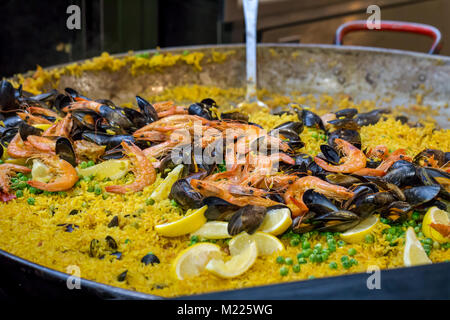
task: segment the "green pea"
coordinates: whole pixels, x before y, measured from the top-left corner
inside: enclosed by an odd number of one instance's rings
[[[411,218],[415,220],[419,220],[420,218],[420,213],[416,211],[414,211],[411,216]]]
[[[328,259],[329,255],[326,253],[322,253],[321,256],[322,261],[326,261]]]
[[[433,249],[439,249],[440,247],[440,246],[439,242],[435,241],[433,243]]]
[[[292,240],[291,238],[290,245],[294,247],[299,245],[300,241],[299,239],[295,238],[293,238]]]
[[[36,194],[38,190],[37,188],[31,187],[30,186],[29,191],[31,194]]]
[[[87,164],[88,167],[91,167],[95,165],[94,161],[90,160],[89,160]]]
[[[338,268],[338,264],[335,262],[330,262],[329,267],[332,269],[337,269]]]
[[[357,265],[358,263],[359,262],[355,259],[353,258],[348,261],[353,265]]]
[[[105,200],[110,196],[106,193],[103,193],[102,196],[103,200]]]
[[[387,241],[392,241],[393,238],[391,234],[387,234],[385,238]]]
[[[304,258],[305,257],[309,257],[312,253],[312,249],[307,249],[303,251]]]
[[[176,200],[172,199],[170,202],[173,207],[178,207],[178,202],[177,204]]]
[[[288,265],[292,265],[293,263],[293,259],[289,257],[285,258],[285,263]]]
[[[293,272],[296,273],[300,272],[301,269],[299,264],[296,264],[292,266]]]
[[[373,243],[374,241],[374,236],[371,234],[367,234],[365,237],[365,242],[368,243]]]
[[[318,137],[318,133],[317,132],[313,132],[312,135],[312,137],[317,139]]]
[[[420,232],[421,228],[420,229],[417,225],[415,228],[414,226],[414,230],[416,234]]]
[[[3,164],[4,162],[4,161],[0,159],[0,164]]]
[[[322,247],[323,246],[319,243],[315,245],[314,248],[320,251],[321,251]]]
[[[298,263],[301,264],[306,264],[307,262],[306,258],[300,257],[302,258],[298,258]]]
[[[95,194],[98,195],[102,194],[102,189],[98,186],[96,186],[94,190]]]
[[[67,193],[65,191],[61,191],[57,193],[59,194],[59,195],[63,197],[67,196]]]
[[[424,245],[423,243],[423,247],[425,251],[430,251],[432,247],[430,244],[425,243]]]
[[[328,239],[327,242],[328,245],[335,245],[336,243],[337,242],[333,239],[335,238],[331,239]]]
[[[195,236],[191,236],[190,241],[194,243],[198,242],[199,240],[198,236],[194,235]]]
[[[354,256],[357,252],[356,249],[352,248],[351,247],[348,251],[348,255],[350,256]]]
[[[421,232],[420,232],[417,234],[418,238],[423,238],[424,236],[425,235]]]
[[[424,243],[431,245],[433,244],[433,240],[430,238],[426,238],[424,241]]]
[[[344,256],[341,257],[341,262],[344,262],[349,260],[349,257],[344,255]]]
[[[396,230],[393,226],[392,228],[388,229],[388,233],[392,235],[396,234]]]
[[[87,190],[89,192],[94,192],[95,188],[93,185],[90,185]]]
[[[283,256],[279,256],[276,258],[276,262],[279,264],[284,264],[285,262],[285,260]]]
[[[88,166],[87,162],[83,161],[82,163],[81,161],[80,167],[83,169],[87,168]]]
[[[345,269],[349,269],[352,265],[350,261],[345,261],[343,262],[342,263],[342,264]]]
[[[311,254],[309,257],[310,261],[312,262],[316,262],[316,255],[315,254]]]
[[[34,205],[35,203],[35,199],[32,197],[31,197],[27,199],[27,203],[30,205]]]
[[[308,241],[304,241],[302,244],[302,248],[305,249],[309,249],[310,247],[310,243]]]
[[[20,176],[20,180],[25,182],[28,181],[28,177],[26,176],[22,176],[21,178]]]
[[[287,276],[289,271],[290,270],[286,267],[284,266],[280,268],[279,272],[281,276]]]
[[[153,199],[149,198],[147,199],[146,200],[146,205],[153,205],[155,202]]]
[[[338,246],[341,247],[345,246],[346,242],[345,244],[345,241],[341,240],[338,241]]]
[[[328,249],[329,251],[330,252],[335,252],[336,250],[336,245],[329,245]]]
[[[26,182],[21,182],[17,185],[16,189],[21,190],[25,189],[28,185]]]
[[[18,198],[23,197],[23,191],[22,190],[18,190],[16,193],[16,197]]]
[[[312,253],[316,255],[321,253],[321,250],[315,249],[314,248],[312,252],[314,252]]]

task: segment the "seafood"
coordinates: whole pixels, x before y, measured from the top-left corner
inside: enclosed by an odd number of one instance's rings
[[[314,158],[314,161],[321,167],[325,170],[332,172],[351,173],[355,172],[365,167],[366,163],[366,157],[362,151],[348,142],[344,140],[340,139],[336,139],[335,141],[340,150],[346,155],[342,159],[342,163],[338,165],[330,165],[325,161],[317,157]]]

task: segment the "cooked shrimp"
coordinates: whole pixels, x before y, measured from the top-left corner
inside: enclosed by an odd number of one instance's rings
[[[173,115],[188,114],[188,110],[183,106],[173,106],[169,109],[164,111],[158,111],[158,118],[160,119],[169,116]]]
[[[119,193],[123,194],[129,192],[135,192],[143,190],[145,187],[154,183],[156,179],[156,172],[149,160],[144,153],[140,148],[133,144],[130,145],[126,142],[122,142],[121,144],[124,150],[131,159],[133,166],[133,172],[135,176],[135,180],[133,183],[126,185],[114,185],[105,187],[106,191],[114,193]]]
[[[233,195],[227,188],[223,188],[219,185],[214,183],[211,181],[206,181],[202,180],[192,179],[190,183],[193,188],[194,188],[204,196],[206,197],[211,196],[215,196],[220,198],[230,203],[240,206],[251,205],[255,205],[267,207],[279,204],[279,203],[261,196],[249,195]],[[244,190],[241,189],[237,188],[232,191],[238,193]],[[251,189],[247,189],[246,192],[249,193]],[[262,189],[258,193],[264,192]],[[232,190],[234,187],[231,187]]]
[[[299,179],[290,186],[287,190],[284,195],[285,203],[290,207],[293,216],[300,216],[305,214],[309,209],[304,203],[302,198],[305,191],[311,189],[326,196],[329,196],[337,199],[344,200],[351,198],[353,196],[353,192],[341,186],[331,184],[316,177],[312,176],[307,176]]]
[[[33,114],[44,115],[50,117],[59,118],[59,115],[55,112],[49,109],[40,107],[36,107],[32,106],[27,108],[26,109],[28,113]]]
[[[94,111],[95,112],[99,113],[101,112],[100,107],[103,105],[100,103],[95,101],[85,100],[81,100],[72,103],[69,105],[63,108],[62,110],[67,113],[68,112],[76,110],[81,110],[85,109]]]
[[[389,152],[387,147],[384,145],[378,145],[373,148],[369,149],[366,154],[367,157],[370,158],[376,158],[384,160],[385,159],[389,156]]]
[[[10,184],[10,178],[17,172],[26,173],[30,173],[31,171],[32,170],[24,166],[13,164],[7,163],[3,163],[5,164],[0,164],[0,191],[2,191],[7,194],[9,193],[10,189],[9,190]]]
[[[332,172],[348,173],[352,173],[365,167],[366,165],[366,157],[362,151],[354,146],[350,143],[344,140],[340,139],[335,139],[336,144],[342,151],[346,155],[342,159],[343,163],[339,165],[332,165],[321,159],[317,157],[314,158],[314,161],[321,167],[325,170]]]
[[[52,122],[42,117],[36,116],[28,113],[22,112],[17,112],[17,116],[19,116],[22,120],[31,125],[34,124],[52,124]]]
[[[37,152],[35,149],[28,144],[25,144],[21,137],[19,133],[17,133],[8,145],[7,150],[8,155],[9,155],[14,158],[28,158],[34,156]]]
[[[154,131],[167,132],[174,131],[178,129],[188,129],[192,128],[197,121],[199,124],[206,125],[212,122],[199,116],[191,115],[173,115],[171,116],[165,117],[157,121],[151,123],[135,131],[132,135],[137,139],[143,132]]]
[[[438,224],[432,223],[429,225],[443,236],[447,238],[450,238],[450,225]]]
[[[72,165],[66,161],[61,159],[55,155],[39,155],[33,157],[37,158],[50,168],[51,171],[53,172],[54,178],[47,183],[33,180],[27,182],[30,186],[46,191],[54,192],[55,191],[62,191],[67,190],[73,187],[78,180],[78,175],[76,171]]]
[[[149,158],[158,158],[170,152],[178,143],[178,141],[170,140],[171,141],[166,141],[142,150],[146,157]]]
[[[39,151],[50,154],[54,154],[55,153],[56,141],[45,137],[40,136],[30,135],[29,137],[28,135],[26,142],[27,142],[37,151]]]

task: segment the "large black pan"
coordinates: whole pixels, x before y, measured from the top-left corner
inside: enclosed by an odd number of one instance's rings
[[[258,47],[259,68],[258,73],[259,86],[281,93],[288,94],[293,91],[316,94],[326,93],[332,95],[344,93],[349,95],[356,101],[378,99],[380,105],[392,106],[399,105],[409,106],[416,103],[416,95],[426,93],[424,102],[434,108],[440,107],[439,115],[435,116],[441,127],[448,128],[450,92],[450,58],[448,57],[393,50],[356,47],[340,47],[325,45],[274,45],[266,44]],[[397,298],[427,299],[432,298],[450,299],[450,262],[434,265],[381,271],[381,289],[368,289],[367,280],[370,274],[361,274],[303,281],[192,296],[199,299],[295,299],[330,298],[388,299]],[[163,51],[181,52],[185,50],[206,52],[235,50],[234,54],[221,64],[205,63],[201,71],[193,71],[191,66],[178,65],[165,69],[163,73],[151,73],[133,77],[125,69],[115,73],[106,72],[84,73],[81,77],[63,76],[59,85],[61,89],[68,86],[79,90],[89,96],[107,98],[119,102],[131,101],[136,94],[156,94],[168,86],[192,84],[213,85],[220,87],[243,87],[245,79],[245,54],[243,45],[177,48],[169,49]],[[0,295],[13,297],[25,294],[36,297],[73,298],[97,297],[101,298],[156,299],[160,297],[117,288],[82,279],[80,289],[69,290],[66,284],[68,275],[30,262],[0,250]],[[410,116],[418,116],[411,111]]]

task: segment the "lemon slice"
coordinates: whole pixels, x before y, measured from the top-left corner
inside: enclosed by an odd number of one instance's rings
[[[232,278],[241,275],[249,269],[255,262],[258,255],[257,245],[255,241],[251,240],[243,251],[236,255],[232,256],[232,258],[226,262],[220,259],[214,259],[210,260],[206,266],[206,270],[222,278]]]
[[[450,225],[450,221],[448,213],[436,207],[431,207],[426,213],[422,222],[422,231],[425,236],[432,239],[437,242],[444,243],[450,241],[450,239],[445,237],[431,226],[432,223],[437,224]]]
[[[269,233],[273,235],[280,235],[290,227],[292,223],[291,214],[290,210],[287,208],[279,208],[281,209],[276,209],[268,211],[261,225],[258,230],[263,231],[261,232]]]
[[[95,177],[101,180],[107,178],[114,180],[119,179],[126,175],[129,170],[130,163],[129,160],[118,160],[114,159],[112,160],[108,160],[100,163],[93,166],[82,169],[83,168],[77,167],[76,169],[79,175],[84,176],[88,176],[95,175]]]
[[[31,173],[32,175],[32,180],[38,181],[46,183],[50,181],[52,177],[52,175],[49,168],[39,160],[35,159],[34,161],[33,159],[33,164]]]
[[[229,243],[229,248],[231,256],[237,255],[244,251],[249,245],[252,241],[256,242],[259,255],[270,255],[275,252],[284,250],[284,246],[280,240],[274,236],[266,233],[260,232],[250,235],[244,232],[232,238]]]
[[[341,234],[340,235],[341,239],[345,240],[346,242],[353,243],[361,242],[367,234],[370,234],[374,229],[379,219],[375,216],[370,216],[364,220],[354,227]]]
[[[228,222],[218,221],[213,221],[205,223],[200,229],[199,229],[192,234],[201,238],[208,239],[222,239],[231,238],[227,230]]]
[[[191,233],[197,230],[205,224],[207,220],[204,215],[204,213],[207,209],[206,205],[201,208],[193,211],[181,219],[173,222],[168,223],[155,226],[156,232],[163,236],[170,237],[175,237]]]
[[[156,201],[167,199],[170,193],[171,189],[173,185],[178,179],[184,167],[182,164],[180,164],[172,170],[162,182],[153,192],[150,197],[152,199]]]
[[[414,229],[411,227],[409,227],[406,233],[406,240],[403,257],[405,266],[411,266],[427,264],[431,264],[432,262],[428,257],[420,242],[417,238]]]
[[[173,271],[178,279],[182,280],[188,278],[194,277],[200,275],[204,270],[207,263],[213,258],[220,258],[222,254],[219,246],[214,244],[206,243],[199,243],[188,248],[179,253],[172,265]]]

